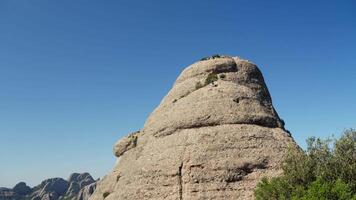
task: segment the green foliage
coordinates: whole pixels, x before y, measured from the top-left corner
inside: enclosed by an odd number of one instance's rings
[[[202,82],[197,82],[195,86],[195,88],[196,90],[206,86],[207,85],[211,83],[213,83],[213,82],[218,80],[218,75],[216,73],[212,72],[213,73],[210,73],[207,77],[204,82],[204,84],[200,83]]]
[[[213,83],[213,82],[218,80],[218,77],[216,73],[210,73],[206,79],[205,78],[205,83],[203,84],[207,85],[211,83]]]
[[[328,182],[319,178],[315,181],[314,181],[309,185],[307,190],[305,190],[304,195],[299,199],[304,200],[335,200],[350,200],[354,197],[349,186],[341,180],[339,179],[334,182]]]
[[[276,178],[269,180],[267,178],[263,178],[262,180],[257,186],[258,189],[255,192],[255,198],[258,200],[270,199],[271,200],[283,200],[290,199],[291,189],[289,186],[288,182],[284,179],[280,177]]]
[[[356,196],[354,191],[353,193],[351,186],[350,188],[350,184],[351,183],[347,184],[340,179],[338,179],[334,184],[332,188],[331,189],[332,193],[338,197],[340,199],[346,199],[344,200],[351,199],[356,200]]]
[[[213,59],[217,58],[221,58],[222,56],[218,54],[216,54],[210,57],[214,58]]]
[[[338,176],[348,184],[350,185],[353,192],[355,192],[356,190],[356,155],[356,130],[352,129],[345,131],[344,135],[340,139],[335,142],[334,149],[334,173],[338,174]]]
[[[283,166],[284,174],[279,177],[270,179],[264,178],[257,186],[255,193],[256,200],[300,200],[317,200],[321,199],[330,200],[356,200],[356,190],[355,186],[356,174],[356,131],[351,129],[344,132],[340,139],[334,141],[333,146],[330,139],[324,140],[318,138],[312,137],[307,140],[307,147],[306,151],[290,149],[285,158]]]
[[[204,57],[199,60],[202,61],[209,60],[211,58],[209,57]]]
[[[217,54],[214,55],[202,58],[201,61],[213,59],[217,58],[221,58],[224,57],[224,56]]]

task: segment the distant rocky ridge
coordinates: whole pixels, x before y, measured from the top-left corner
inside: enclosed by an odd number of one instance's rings
[[[28,186],[23,182],[16,184],[12,189],[8,188],[0,188],[0,200],[87,200],[94,191],[95,190],[97,181],[95,181],[89,173],[72,173],[67,181],[61,178],[52,178],[42,181],[42,183],[32,188]]]
[[[284,127],[284,122],[278,115],[272,104],[272,100],[261,72],[256,65],[249,61],[235,57],[214,55],[203,59],[186,68],[177,79],[172,88],[149,117],[141,130],[128,135],[117,142],[114,147],[114,153],[118,158],[117,163],[113,170],[100,181],[90,200],[196,200],[220,200],[235,199],[248,200],[253,199],[253,192],[258,182],[264,177],[275,177],[282,173],[281,164],[285,154],[289,148],[298,148],[290,134]]]

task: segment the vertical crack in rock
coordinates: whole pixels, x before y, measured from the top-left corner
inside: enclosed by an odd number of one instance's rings
[[[183,200],[183,180],[182,176],[183,178],[182,170],[183,166],[183,162],[182,162],[179,167],[178,172],[178,176],[179,180],[178,178],[179,188],[179,200]]]

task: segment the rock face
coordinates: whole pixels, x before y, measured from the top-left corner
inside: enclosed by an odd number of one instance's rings
[[[87,185],[82,189],[80,190],[78,196],[77,195],[77,200],[85,200],[89,199],[89,198],[94,192],[96,188],[97,182],[95,182],[89,185]]]
[[[94,180],[89,173],[84,173],[80,174],[78,173],[75,173],[71,174],[68,180],[69,185],[70,183],[69,187],[64,196],[64,198],[77,198],[78,194],[88,185],[89,185],[96,182]]]
[[[42,181],[42,183],[32,188],[28,186],[23,182],[18,183],[13,189],[4,188],[0,188],[0,200],[78,200],[87,200],[91,194],[93,194],[95,189],[96,181],[91,177],[89,173],[84,173],[80,174],[78,173],[74,173],[69,177],[68,181],[61,178],[53,178]]]
[[[189,66],[180,75],[169,92],[159,105],[148,118],[142,130],[131,134],[118,141],[114,147],[114,153],[118,158],[117,163],[113,170],[99,182],[96,190],[89,200],[122,200],[163,199],[180,200],[187,199],[191,200],[224,199],[253,199],[253,190],[263,176],[272,177],[281,174],[281,162],[288,147],[297,148],[296,144],[284,127],[284,122],[280,118],[273,107],[271,98],[261,73],[257,66],[250,62],[236,57],[212,57]]]
[[[25,185],[27,184],[23,182],[19,182],[21,183],[16,184],[13,189],[14,192],[20,195],[25,195],[29,194],[32,190],[29,186]]]
[[[18,199],[19,197],[19,195],[15,193],[12,189],[6,188],[2,188],[4,187],[0,188],[0,200],[9,200]]]
[[[65,194],[69,186],[69,183],[63,179],[61,178],[52,178],[44,181],[38,186],[35,187],[33,197],[34,200],[47,199],[58,199],[60,195],[61,196]]]

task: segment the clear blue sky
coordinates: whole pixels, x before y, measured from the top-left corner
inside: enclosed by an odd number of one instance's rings
[[[275,107],[298,143],[305,147],[305,139],[312,135],[326,137],[332,134],[338,135],[344,128],[356,128],[356,5],[355,1],[252,1],[146,1],[93,1],[1,0],[0,5],[0,186],[12,187],[18,181],[25,181],[32,186],[49,177],[68,177],[70,173],[88,171],[96,177],[101,177],[113,167],[115,159],[112,153],[112,146],[119,138],[142,127],[146,118],[170,89],[175,79],[185,67],[205,56],[218,53],[238,56],[254,61],[261,69],[271,93]]]

